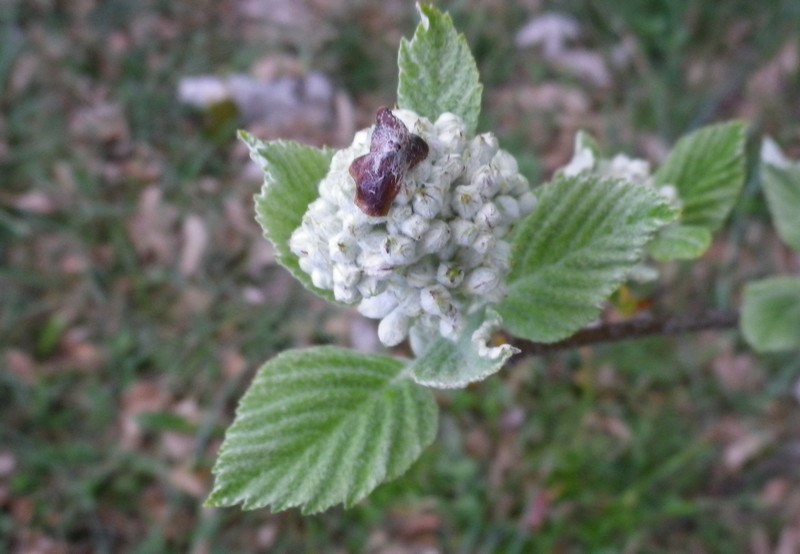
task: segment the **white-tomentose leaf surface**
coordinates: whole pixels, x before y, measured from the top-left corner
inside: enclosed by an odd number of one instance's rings
[[[662,229],[648,246],[648,253],[656,260],[662,262],[682,259],[686,260],[699,258],[710,247],[712,235],[708,227],[673,224]]]
[[[228,430],[213,471],[216,477],[214,489],[206,502],[211,506],[240,505],[247,510],[269,506],[275,511],[299,506],[304,513],[319,512],[339,503],[349,506],[363,498],[382,482],[402,475],[434,439],[437,427],[437,407],[431,391],[416,384],[406,376],[404,362],[382,356],[369,356],[334,347],[318,347],[305,350],[288,351],[268,362],[261,368],[240,403],[234,423]]]
[[[473,382],[482,380],[500,370],[508,359],[519,350],[509,344],[491,345],[492,333],[501,326],[502,321],[498,314],[491,309],[481,309],[470,316],[464,329],[456,341],[443,338],[434,339],[409,366],[411,377],[419,384],[435,388],[462,388]],[[415,339],[412,335],[412,346]]]
[[[774,224],[781,238],[796,251],[800,253],[800,164],[781,167],[764,162],[761,168],[761,181],[767,200]]]
[[[398,61],[399,71],[398,106],[415,112],[434,121],[443,113],[448,112],[458,115],[464,120],[470,133],[475,133],[480,111],[482,89],[476,64],[464,36],[456,31],[450,16],[429,5],[419,6],[421,21],[411,41],[403,39],[400,45]]]
[[[288,141],[278,141],[264,142],[245,132],[240,132],[239,137],[248,146],[252,159],[258,163],[264,172],[264,181],[260,194],[255,196],[256,218],[263,230],[265,237],[271,241],[275,249],[277,260],[285,267],[308,289],[331,302],[336,302],[331,292],[314,286],[307,274],[300,269],[297,256],[289,250],[289,240],[295,229],[299,227],[309,204],[319,197],[318,184],[327,173],[334,151],[327,149],[319,149]]]
[[[671,185],[676,187],[683,208],[680,220],[681,224],[704,226],[713,231],[719,228],[731,210],[742,187],[746,176],[745,157],[746,124],[734,121],[705,127],[680,139],[667,159],[654,176],[657,185]]]
[[[676,212],[655,190],[628,182],[578,177],[559,179],[536,190],[540,202],[532,214],[524,220],[515,238],[513,264],[508,283],[509,293],[498,309],[506,327],[515,335],[535,341],[553,342],[567,337],[594,320],[600,313],[602,304],[623,281],[641,259],[643,248],[655,231],[674,220]]]
[[[776,277],[750,283],[745,287],[743,300],[741,328],[746,339],[756,350],[763,352],[800,349],[800,278],[788,277]]]

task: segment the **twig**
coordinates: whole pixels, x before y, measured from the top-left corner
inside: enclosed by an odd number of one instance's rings
[[[675,335],[713,329],[722,330],[738,327],[739,313],[728,311],[710,311],[702,314],[687,316],[678,316],[661,319],[648,316],[617,323],[611,323],[585,329],[561,341],[550,343],[541,343],[515,338],[509,343],[521,350],[522,355],[538,355],[576,348],[582,346],[638,339],[656,335]]]

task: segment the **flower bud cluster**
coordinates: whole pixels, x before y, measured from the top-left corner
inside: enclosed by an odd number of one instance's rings
[[[567,177],[590,173],[602,178],[618,179],[656,188],[652,175],[649,162],[642,159],[632,158],[624,154],[617,154],[612,159],[601,158],[595,143],[585,132],[581,131],[576,134],[574,155],[568,164],[559,170],[560,174]],[[675,208],[680,208],[681,204],[676,187],[668,184],[657,187],[657,192],[671,203]]]
[[[365,214],[355,205],[356,183],[348,171],[353,160],[369,151],[372,128],[357,132],[352,145],[334,154],[329,172],[319,185],[319,198],[310,204],[301,225],[291,237],[290,248],[316,287],[331,290],[338,301],[356,305],[359,312],[368,317],[381,320],[377,332],[382,343],[391,347],[406,339],[412,326],[417,333],[455,338],[463,326],[466,312],[474,306],[499,301],[506,293],[505,278],[510,268],[511,246],[506,237],[516,222],[533,210],[537,202],[526,179],[520,174],[514,157],[499,148],[495,137],[488,133],[469,139],[462,118],[446,112],[434,122],[407,110],[393,110],[393,114],[428,144],[429,155],[406,173],[399,192],[386,216],[375,217]]]

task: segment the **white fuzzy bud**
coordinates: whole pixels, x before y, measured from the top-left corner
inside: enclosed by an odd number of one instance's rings
[[[420,187],[417,191],[412,201],[413,209],[415,213],[426,219],[432,219],[436,217],[442,209],[443,201],[441,194],[435,187]]]
[[[521,214],[524,216],[530,214],[535,208],[538,203],[536,198],[533,193],[528,191],[524,193],[518,198],[518,202]]]
[[[499,149],[498,143],[496,137],[490,133],[484,133],[474,138],[470,143],[468,147],[468,153],[467,172],[473,172],[479,168],[488,164],[494,157]]]
[[[500,283],[500,279],[498,271],[494,269],[486,267],[479,267],[471,272],[466,278],[464,283],[464,287],[469,293],[479,295],[488,294],[498,287]]]
[[[299,257],[308,257],[315,249],[315,243],[319,240],[313,236],[306,228],[302,227],[293,233],[293,234],[290,240],[290,249]]]
[[[341,264],[334,267],[333,272],[333,280],[334,284],[339,284],[348,287],[355,287],[361,279],[362,270],[354,264],[348,265]]]
[[[350,304],[358,300],[359,296],[358,290],[354,287],[352,287],[339,283],[334,282],[333,289],[334,296],[337,301]]]
[[[490,166],[484,166],[474,173],[470,182],[471,186],[476,189],[485,200],[494,197],[500,191],[501,185],[500,177],[497,171]]]
[[[431,223],[429,228],[418,244],[418,249],[421,254],[428,254],[440,252],[450,240],[452,232],[448,224],[440,220],[436,220]]]
[[[368,298],[376,296],[383,288],[383,281],[373,276],[365,275],[356,287],[362,298]]]
[[[464,248],[460,248],[454,258],[456,263],[467,272],[475,268],[484,264],[487,256],[478,252],[478,251],[471,247],[466,247]]]
[[[520,218],[521,212],[518,201],[514,198],[510,196],[505,195],[503,196],[499,196],[495,199],[495,203],[503,215],[503,221],[508,221],[510,220],[515,221]]]
[[[405,277],[408,284],[412,287],[420,289],[434,283],[437,269],[432,257],[426,257],[421,260],[410,267],[407,272]]]
[[[456,265],[449,263],[443,263],[439,265],[436,277],[437,282],[449,288],[454,288],[460,285],[464,279],[464,271]]]
[[[409,317],[399,310],[394,310],[381,320],[378,326],[378,336],[380,341],[387,346],[395,346],[404,340],[408,334],[410,323]]]
[[[518,164],[515,158],[506,151],[501,150],[497,152],[492,160],[491,165],[495,167],[504,178],[508,179],[516,177],[519,172]]]
[[[382,318],[389,314],[398,304],[398,299],[393,293],[387,290],[377,295],[368,298],[364,298],[360,303],[357,310],[364,316],[374,319]]]
[[[311,279],[314,286],[321,289],[330,289],[333,287],[333,283],[332,274],[327,273],[316,267],[315,266],[311,272]]]
[[[372,228],[372,224],[369,220],[368,216],[359,210],[352,210],[342,214],[342,222],[343,230],[357,239],[361,239],[370,232]]]
[[[380,253],[383,251],[385,242],[390,236],[387,232],[382,229],[376,231],[372,231],[364,235],[358,242],[363,252],[372,253]]]
[[[316,267],[316,262],[306,255],[299,257],[298,262],[301,269],[306,273],[310,275]]]
[[[442,336],[451,340],[456,340],[463,326],[463,319],[457,315],[454,317],[448,318],[444,318],[439,321],[439,332]]]
[[[623,154],[617,154],[608,164],[604,172],[609,176],[615,178],[624,179],[637,184],[642,184],[650,177],[650,164],[644,160],[631,158]]]
[[[452,318],[456,310],[450,294],[447,289],[440,285],[423,288],[420,294],[420,302],[422,309],[430,315],[446,318]]]
[[[407,287],[402,303],[396,308],[409,317],[418,317],[422,312],[420,297],[420,292],[418,288]]]
[[[503,217],[495,204],[489,201],[488,203],[484,204],[475,216],[475,223],[482,229],[492,229],[498,225],[502,220]]]
[[[521,201],[522,196],[526,194],[532,194],[530,191],[530,185],[527,179],[521,175],[517,175],[505,179],[504,186],[502,192],[516,197]]]
[[[402,223],[412,217],[413,213],[412,207],[408,205],[401,205],[393,209],[388,216],[389,220],[386,225],[393,224],[398,230]]]
[[[387,263],[393,266],[400,265],[405,265],[414,260],[416,250],[415,241],[407,237],[398,235],[394,235],[386,238],[382,246],[382,253]]]
[[[449,186],[456,179],[462,176],[466,165],[463,158],[457,153],[452,152],[447,154],[440,165],[436,166],[437,171],[432,174],[432,178]]]
[[[464,131],[463,124],[460,118],[450,113],[445,113],[440,116],[434,124],[434,128],[439,140],[442,142],[444,147],[452,149],[456,148],[464,143]]]
[[[677,189],[674,185],[669,184],[661,186],[657,189],[658,193],[670,203],[674,207],[679,209],[683,207],[683,203],[680,199],[679,194]]]
[[[342,231],[331,237],[328,244],[329,250],[329,256],[331,260],[339,264],[344,264],[351,263],[356,257],[360,250],[355,237],[346,231]]]
[[[410,216],[400,224],[400,231],[405,235],[416,241],[419,241],[430,227],[430,221],[417,214],[414,214]]]
[[[452,114],[443,114],[434,124],[410,111],[394,110],[393,115],[428,144],[428,155],[403,175],[398,193],[385,216],[371,217],[355,206],[356,184],[348,169],[356,158],[369,153],[373,128],[357,133],[351,146],[334,154],[329,172],[319,185],[320,197],[312,203],[288,243],[301,268],[318,288],[332,290],[337,300],[358,306],[358,311],[370,318],[379,319],[378,336],[385,345],[396,345],[410,335],[415,349],[441,336],[453,339],[462,331],[465,314],[474,307],[501,300],[505,292],[504,279],[510,268],[511,247],[504,239],[520,218],[535,208],[536,200],[512,155],[499,150],[496,138],[488,133],[470,139],[464,121]]]
[[[370,253],[362,252],[357,259],[357,262],[362,268],[365,275],[378,278],[384,278],[390,276],[395,267],[380,253],[376,252]]]
[[[480,231],[478,227],[471,221],[463,219],[455,219],[450,224],[452,235],[456,244],[463,246],[469,246],[475,241]]]
[[[482,205],[483,200],[480,195],[479,191],[475,187],[462,185],[456,187],[453,197],[452,206],[453,210],[463,219],[472,219],[476,214]]]
[[[476,239],[472,244],[472,248],[478,255],[482,257],[486,256],[490,249],[495,245],[497,241],[494,236],[490,233],[482,232]]]

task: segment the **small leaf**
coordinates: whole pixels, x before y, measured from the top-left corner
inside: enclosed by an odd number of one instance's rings
[[[318,198],[318,185],[328,171],[334,150],[314,148],[289,141],[278,141],[264,142],[241,130],[238,137],[249,147],[251,156],[261,167],[266,176],[260,194],[255,196],[256,218],[263,230],[265,236],[274,245],[277,261],[285,267],[309,290],[331,302],[335,302],[332,292],[314,287],[309,275],[300,269],[297,256],[289,250],[289,240],[293,232],[299,227],[309,204]]]
[[[575,140],[575,146],[573,156],[584,150],[588,150],[592,155],[596,159],[600,158],[602,153],[601,149],[595,138],[588,132],[581,129],[576,133]]]
[[[745,152],[746,126],[743,122],[730,122],[704,127],[680,139],[666,161],[653,177],[658,185],[672,184],[676,187],[684,207],[681,216],[681,223],[706,227],[713,231],[720,227],[732,208],[745,180]]]
[[[507,328],[516,335],[539,342],[552,342],[565,338],[592,321],[599,315],[603,301],[620,285],[642,257],[642,250],[655,231],[675,219],[676,214],[664,198],[650,188],[623,181],[599,180],[579,176],[560,179],[538,189],[539,204],[532,214],[525,219],[515,237],[514,248],[514,264],[509,275],[509,294],[497,308]]]
[[[784,277],[774,277],[750,283],[744,288],[741,328],[745,338],[757,351],[768,352],[795,349],[800,349],[800,278]]]
[[[800,164],[791,165],[787,167],[781,167],[764,162],[761,167],[761,181],[775,226],[780,237],[791,247],[796,251],[800,252]]]
[[[482,380],[500,370],[506,361],[519,350],[509,345],[492,346],[488,344],[492,330],[499,327],[502,321],[497,313],[492,310],[481,310],[471,316],[457,341],[452,341],[445,338],[438,338],[426,349],[424,353],[410,364],[409,369],[415,382],[422,385],[437,388],[462,388],[473,382]]]
[[[437,407],[431,391],[417,385],[407,378],[404,363],[386,356],[368,356],[335,347],[318,347],[313,349],[286,352],[266,363],[259,371],[240,403],[234,423],[228,430],[214,469],[216,483],[206,503],[213,506],[228,506],[241,503],[245,510],[269,506],[275,511],[299,506],[304,513],[320,512],[340,502],[349,506],[368,495],[378,484],[403,474],[434,439],[437,426]]]
[[[456,32],[450,14],[444,14],[431,5],[417,5],[421,20],[410,42],[405,39],[401,41],[398,60],[399,70],[398,107],[414,111],[434,122],[442,113],[450,112],[460,116],[465,122],[470,133],[474,133],[477,125],[480,108],[482,89],[476,64],[464,36]]]
[[[711,244],[712,233],[707,227],[674,224],[661,229],[652,242],[648,246],[648,252],[654,259],[660,262],[695,259],[703,255]]]

